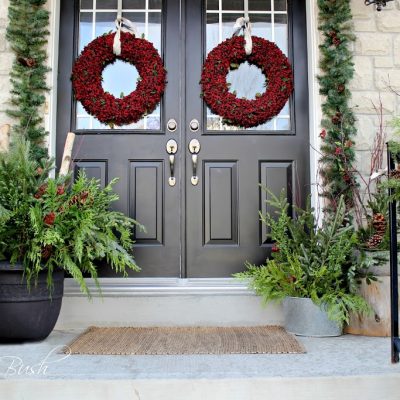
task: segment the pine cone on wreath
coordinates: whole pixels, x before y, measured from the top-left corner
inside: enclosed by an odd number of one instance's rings
[[[370,238],[367,242],[367,247],[371,249],[373,249],[377,247],[382,243],[383,237],[383,236],[379,234],[375,234],[370,237]]]
[[[375,213],[377,214],[373,214],[372,224],[376,233],[377,234],[383,236],[385,233],[387,225],[387,223],[386,219],[384,215],[380,213]]]

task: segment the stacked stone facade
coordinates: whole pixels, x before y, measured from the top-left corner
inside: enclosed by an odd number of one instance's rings
[[[12,64],[13,58],[13,54],[10,49],[10,47],[5,38],[6,33],[6,29],[8,21],[7,16],[8,0],[0,0],[0,125],[11,122],[10,118],[6,115],[5,111],[9,106],[9,90],[10,92],[9,74]]]
[[[358,133],[356,143],[358,167],[365,176],[369,175],[370,165],[370,151],[376,131],[379,129],[379,121],[374,106],[378,108],[381,101],[383,107],[384,127],[389,138],[391,134],[390,122],[395,115],[400,115],[400,0],[391,1],[381,12],[375,11],[373,5],[366,7],[363,0],[352,0],[352,7],[356,39],[354,51],[355,75],[351,85],[352,101],[357,118]],[[398,97],[393,91],[399,91]]]

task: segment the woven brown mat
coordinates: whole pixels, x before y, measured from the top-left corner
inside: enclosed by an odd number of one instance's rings
[[[282,354],[305,353],[303,346],[296,340],[294,336],[286,332],[282,327],[274,326],[258,326],[256,327],[157,327],[153,328],[131,327],[90,327],[64,348],[64,352],[74,354],[109,355],[171,355],[194,354]]]

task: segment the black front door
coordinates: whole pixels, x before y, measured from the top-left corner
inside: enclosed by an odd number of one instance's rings
[[[74,152],[74,170],[84,169],[88,175],[99,178],[104,185],[115,176],[121,178],[116,186],[121,198],[116,207],[146,225],[147,232],[136,232],[135,254],[142,271],[140,276],[179,277],[225,277],[243,269],[243,261],[262,262],[266,257],[270,246],[265,231],[258,218],[258,210],[264,208],[265,196],[258,184],[263,183],[278,193],[283,187],[292,201],[305,198],[309,174],[307,76],[305,1],[267,0],[250,0],[249,6],[254,35],[275,41],[291,60],[295,77],[295,90],[291,99],[278,117],[256,129],[242,130],[224,125],[219,117],[211,113],[202,101],[199,83],[202,65],[207,53],[222,40],[230,36],[236,18],[243,15],[243,0],[193,0],[185,2],[176,0],[124,0],[124,15],[136,24],[139,32],[155,44],[163,58],[168,74],[167,89],[159,108],[135,125],[111,130],[101,125],[73,101],[70,78],[73,61],[84,45],[99,35],[112,30],[116,14],[117,0],[84,0],[72,2],[63,0],[61,9],[57,157],[61,157],[66,132],[72,130],[78,134]],[[244,64],[238,70],[229,74],[228,79],[240,97],[254,97],[256,92],[264,91],[262,74],[254,67]],[[104,70],[104,88],[116,95],[134,90],[135,74],[124,62]],[[175,156],[175,186],[170,185],[171,166],[166,144],[172,138],[178,146]],[[189,149],[191,143],[200,148],[195,159]]]

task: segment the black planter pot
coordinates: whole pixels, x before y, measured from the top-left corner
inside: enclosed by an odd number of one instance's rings
[[[54,287],[50,295],[47,285],[47,271],[43,271],[39,275],[36,286],[33,281],[29,290],[27,286],[25,278],[23,278],[23,269],[21,265],[12,266],[7,262],[0,262],[0,341],[5,342],[16,341],[14,342],[42,340],[48,336],[54,328],[60,312],[64,287],[64,271],[55,271],[53,274]]]

